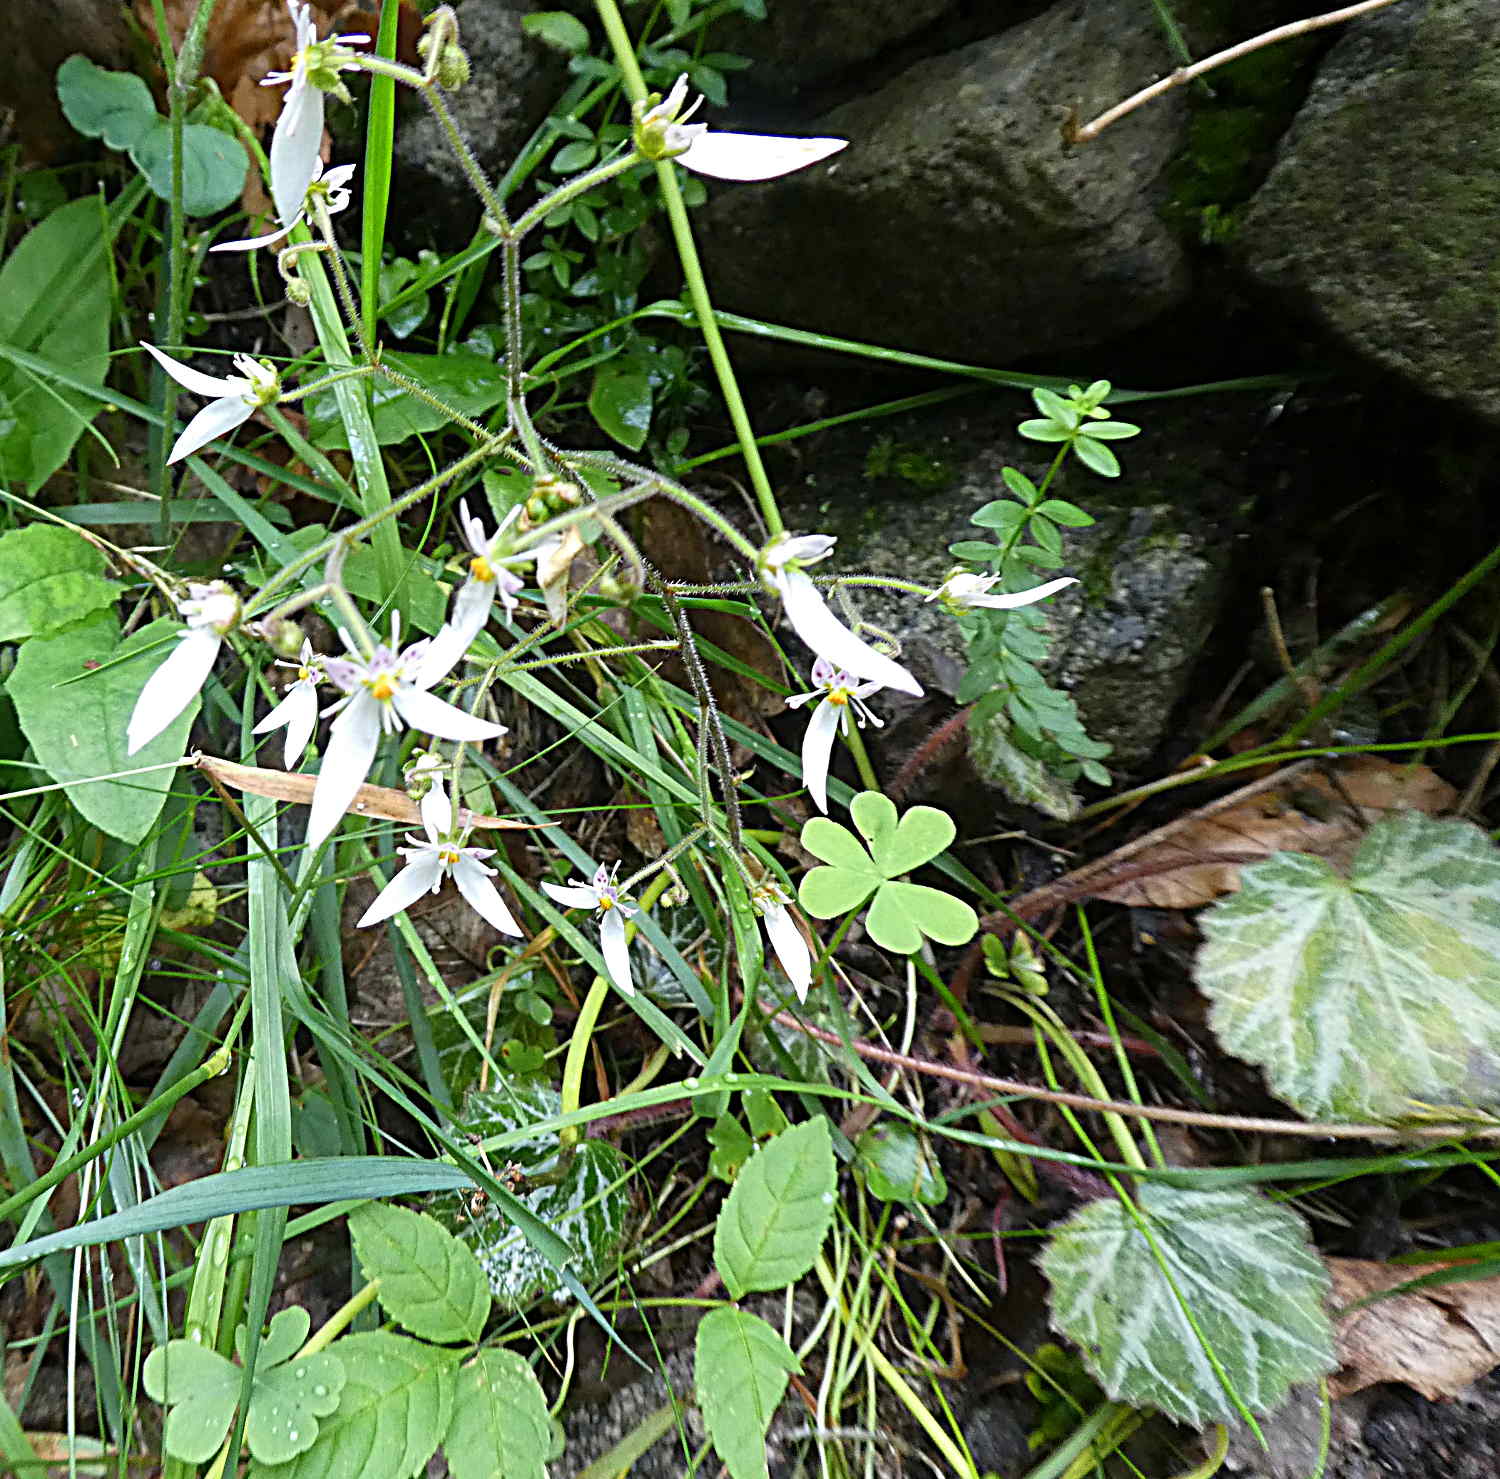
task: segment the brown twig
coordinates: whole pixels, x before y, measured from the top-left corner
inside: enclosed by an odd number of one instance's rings
[[[1097,1112],[1112,1113],[1219,1130],[1329,1139],[1411,1139],[1430,1140],[1500,1137],[1500,1125],[1452,1124],[1409,1126],[1292,1121],[1263,1117],[1222,1115],[1209,1112],[1139,1104],[1129,1101],[1103,1100],[1081,1093],[1049,1089],[1022,1081],[996,1077],[856,1041],[851,1044],[862,1058],[935,1078],[949,1080],[996,1095],[1018,1095],[1048,1103]],[[779,1013],[773,1021],[833,1046],[842,1046],[844,1040],[833,1032],[813,1026],[788,1013]]]
[[[1340,9],[1289,23],[1271,30],[1175,71],[1129,97],[1086,124],[1067,131],[1068,143],[1088,143],[1113,124],[1139,107],[1172,89],[1185,84],[1208,72],[1267,46],[1346,21],[1390,5],[1395,0],[1362,0]]]

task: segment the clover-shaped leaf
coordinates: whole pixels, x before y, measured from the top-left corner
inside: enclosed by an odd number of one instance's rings
[[[305,1309],[293,1306],[275,1316],[259,1346],[245,1431],[250,1451],[259,1463],[282,1464],[311,1448],[319,1433],[318,1419],[336,1410],[345,1380],[344,1366],[338,1356],[325,1352],[293,1359],[307,1339],[311,1319]],[[152,1351],[144,1364],[144,1385],[152,1399],[170,1406],[164,1429],[164,1447],[170,1455],[187,1463],[203,1463],[214,1457],[226,1438],[238,1404],[242,1382],[242,1368],[195,1341],[178,1339]],[[246,1350],[243,1329],[236,1334],[236,1346],[242,1360]]]
[[[945,812],[919,805],[899,817],[894,803],[878,792],[862,792],[851,803],[851,815],[864,843],[845,827],[826,818],[813,818],[803,826],[801,845],[823,862],[801,878],[799,900],[806,911],[817,918],[831,918],[856,908],[875,895],[864,924],[872,938],[881,948],[909,955],[920,948],[924,936],[950,946],[966,943],[976,932],[978,920],[968,904],[940,890],[903,881],[900,876],[935,858],[952,842],[956,828]]]

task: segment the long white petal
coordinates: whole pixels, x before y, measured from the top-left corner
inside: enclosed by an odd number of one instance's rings
[[[540,886],[551,898],[567,907],[581,907],[593,909],[597,906],[598,898],[594,890],[582,885],[562,885],[543,880]]]
[[[455,598],[450,617],[431,642],[422,662],[419,681],[422,687],[429,687],[444,677],[463,659],[475,637],[482,631],[488,620],[492,607],[496,589],[496,581],[480,581],[471,577],[466,580]]]
[[[797,993],[800,1002],[805,1000],[811,982],[812,958],[805,940],[785,907],[778,905],[768,909],[762,917],[767,936],[782,967]]]
[[[307,846],[314,849],[322,845],[337,827],[367,775],[374,758],[381,732],[379,702],[362,689],[333,723],[316,784],[308,821]]]
[[[318,718],[318,697],[312,684],[297,683],[282,699],[253,729],[254,734],[265,734],[285,726],[284,763],[289,771],[298,764],[311,739]]]
[[[776,581],[789,622],[806,645],[839,669],[921,698],[923,690],[915,678],[902,666],[871,648],[842,623],[829,607],[809,576],[799,570],[787,570],[777,574]]]
[[[802,749],[803,778],[810,795],[821,812],[827,814],[827,781],[833,747],[843,709],[825,699],[814,711],[804,734]]]
[[[519,937],[523,933],[481,865],[469,856],[461,856],[453,867],[453,877],[462,895],[476,912],[500,932]]]
[[[321,90],[305,81],[290,88],[274,131],[269,156],[272,196],[278,218],[284,224],[292,222],[302,209],[307,188],[317,174],[324,121],[324,96]]]
[[[166,354],[154,345],[140,340],[142,346],[151,354],[171,378],[186,389],[198,396],[213,399],[242,394],[249,388],[244,378],[217,378],[198,371]]]
[[[618,909],[612,909],[604,915],[600,928],[600,939],[601,951],[611,980],[626,995],[634,995],[626,933],[626,920]]]
[[[209,248],[210,253],[221,252],[248,252],[277,242],[288,236],[302,218],[300,213],[288,224],[275,231],[251,238],[230,240],[217,243]]]
[[[981,594],[970,597],[963,603],[970,606],[994,609],[1012,609],[1026,606],[1040,601],[1052,594],[1078,582],[1074,577],[1062,577],[1024,591],[1008,594]]]
[[[167,459],[169,464],[177,462],[199,450],[212,441],[239,426],[249,418],[255,409],[241,394],[212,401],[195,415],[176,440]]]
[[[448,835],[453,825],[453,810],[452,803],[441,780],[436,780],[419,802],[419,810],[428,839],[435,842]]]
[[[500,737],[508,731],[503,726],[479,719],[425,691],[413,688],[403,688],[396,693],[391,701],[402,720],[409,726],[419,732],[456,741],[477,742]]]
[[[845,148],[848,140],[833,138],[792,138],[710,130],[697,136],[687,152],[676,157],[678,163],[699,174],[730,181],[751,181],[772,179],[813,165]]]
[[[424,853],[411,860],[391,879],[357,922],[357,927],[363,927],[383,921],[408,908],[423,896],[440,886],[444,871],[442,862],[435,853]]]
[[[218,654],[222,637],[207,627],[188,630],[148,679],[137,700],[127,727],[127,754],[134,754],[168,727],[182,712],[202,688]]]

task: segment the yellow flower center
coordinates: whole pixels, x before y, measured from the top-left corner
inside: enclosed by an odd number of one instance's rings
[[[615,907],[615,900],[607,895],[605,895],[600,898],[598,906],[601,912],[607,912]]]
[[[374,698],[383,702],[389,701],[397,689],[391,676],[387,674],[381,674],[372,682],[368,684],[369,690]]]
[[[311,678],[312,674],[310,668],[303,666],[299,666],[298,671],[298,681],[305,681]]]
[[[486,557],[481,554],[473,558],[470,563],[470,572],[475,579],[484,583],[492,582],[495,578],[494,569]]]
[[[832,688],[828,695],[828,702],[838,706],[847,706],[851,697],[851,691],[847,688],[841,686]]]
[[[454,849],[445,849],[439,852],[440,859],[443,863],[451,866],[456,864],[460,858],[460,854],[458,850]]]

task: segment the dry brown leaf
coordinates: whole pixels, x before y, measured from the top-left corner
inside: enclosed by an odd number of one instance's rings
[[[1382,1382],[1403,1382],[1431,1401],[1450,1398],[1500,1364],[1500,1276],[1401,1293],[1348,1312],[1336,1321],[1335,1341],[1341,1369],[1330,1379],[1330,1392],[1338,1398]],[[1331,1298],[1336,1306],[1345,1306],[1447,1265],[1401,1266],[1372,1261],[1334,1258],[1325,1260],[1333,1280]]]
[[[1305,852],[1342,862],[1351,855],[1371,822],[1392,811],[1417,810],[1435,816],[1452,808],[1456,790],[1428,767],[1399,765],[1375,756],[1356,755],[1339,764],[1331,777],[1320,772],[1303,772],[1284,787],[1258,794],[1227,810],[1189,821],[1166,839],[1130,857],[1128,879],[1109,885],[1106,872],[1091,897],[1126,905],[1167,909],[1193,909],[1240,888],[1240,869],[1282,850]]]
[[[198,752],[192,758],[195,766],[212,780],[240,791],[294,804],[310,804],[317,777],[257,767],[246,766]],[[419,808],[404,791],[366,784],[361,786],[350,809],[351,813],[416,826],[421,826]],[[488,830],[528,830],[534,825],[460,808],[460,826]]]

